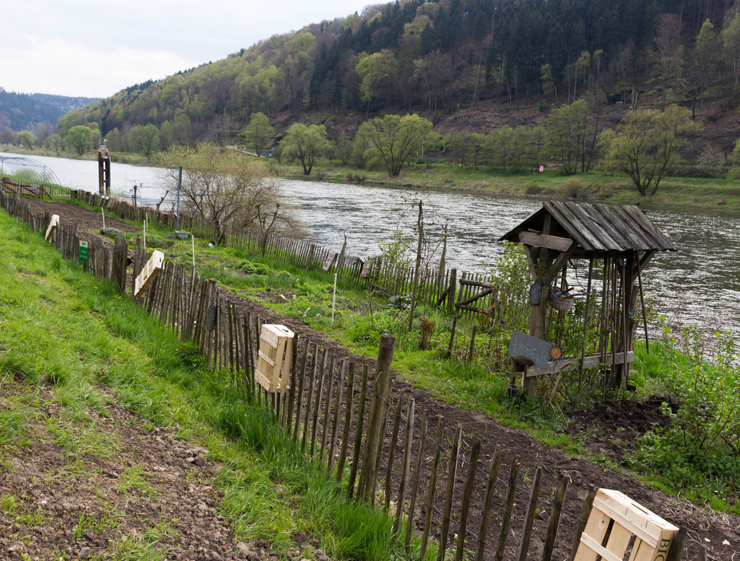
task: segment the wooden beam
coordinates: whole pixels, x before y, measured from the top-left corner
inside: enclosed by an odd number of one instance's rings
[[[533,281],[536,281],[536,277],[537,277],[533,262],[533,260],[530,249],[530,246],[523,244],[523,248],[526,256],[528,265]]]
[[[519,233],[519,239],[523,244],[533,246],[550,249],[561,252],[567,251],[573,243],[573,239],[555,236],[539,234],[532,232],[523,231]]]
[[[54,214],[51,217],[45,236],[45,241],[49,242],[53,242],[53,236],[55,231],[59,225],[60,219],[58,215]]]
[[[555,261],[550,267],[547,274],[543,280],[543,289],[547,289],[557,275],[559,271],[571,256],[575,249],[575,246],[571,246],[569,250],[560,253],[560,254]]]
[[[532,366],[527,366],[525,372],[525,377],[535,377],[562,371],[562,372],[580,368],[581,362],[584,369],[594,368],[600,364],[612,364],[612,354],[608,354],[602,363],[602,355],[593,355],[587,356],[582,360],[575,358],[558,361],[548,361],[546,370],[542,370]],[[624,364],[625,354],[620,351],[614,355],[614,364]],[[634,351],[626,353],[627,362],[630,363],[634,361]]]
[[[152,284],[159,274],[162,268],[164,260],[164,255],[161,251],[155,250],[135,280],[134,295],[136,297],[142,297],[146,291]]]

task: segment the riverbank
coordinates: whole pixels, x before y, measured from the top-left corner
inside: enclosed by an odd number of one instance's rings
[[[80,156],[77,152],[71,151],[63,150],[58,153],[54,150],[43,148],[39,148],[29,149],[23,146],[15,146],[0,144],[0,152],[10,153],[32,158],[36,156],[85,161],[97,161],[97,150],[91,150]],[[137,153],[125,152],[110,152],[110,157],[114,163],[123,163],[131,165],[139,165],[155,167],[154,164],[145,157]]]
[[[547,200],[555,199],[600,202],[615,204],[638,204],[647,208],[661,208],[678,210],[740,212],[740,184],[737,180],[672,177],[665,178],[654,196],[642,198],[627,177],[597,172],[591,172],[567,177],[561,175],[558,169],[547,169],[541,174],[506,174],[485,169],[462,168],[456,165],[436,164],[429,168],[422,164],[413,164],[404,168],[398,177],[391,177],[383,170],[360,170],[351,165],[321,161],[307,177],[298,163],[282,163],[277,167],[286,179],[343,183],[356,183],[368,186],[396,187],[434,191],[498,195]]]

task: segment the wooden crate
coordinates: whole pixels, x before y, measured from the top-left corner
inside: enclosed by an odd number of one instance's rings
[[[635,537],[630,556],[628,561],[664,561],[674,535],[679,529],[618,491],[601,489],[597,493],[589,519],[581,538],[575,561],[595,561],[598,555],[605,561],[624,561],[626,551],[633,536]],[[611,528],[607,543],[602,545],[608,529]]]
[[[292,358],[292,350],[294,333],[282,325],[264,324],[261,331],[257,366],[255,370],[255,381],[268,392],[279,393],[287,392],[289,388],[289,381]]]
[[[60,219],[58,215],[54,214],[51,217],[45,236],[45,240],[48,242],[52,242],[54,233],[59,225]]]
[[[158,250],[154,250],[151,256],[135,280],[135,287],[134,294],[136,298],[143,297],[145,293],[152,284],[159,274],[163,266],[164,258],[164,254]]]

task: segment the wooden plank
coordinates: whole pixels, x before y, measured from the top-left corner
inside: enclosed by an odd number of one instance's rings
[[[593,207],[600,218],[600,223],[610,223],[614,228],[618,230],[624,240],[624,244],[620,251],[634,250],[635,249],[646,250],[651,249],[651,244],[646,244],[646,241],[635,228],[634,222],[623,214],[619,212],[619,207],[610,205],[599,205]]]
[[[322,461],[327,450],[327,442],[329,423],[329,417],[331,405],[334,382],[335,356],[333,353],[330,359],[330,364],[328,372],[328,378],[329,384],[327,389],[322,422],[323,426],[321,444],[321,449],[319,452],[320,461]]]
[[[478,543],[475,557],[475,561],[482,561],[484,557],[488,527],[490,516],[493,497],[496,483],[500,466],[501,456],[501,448],[497,444],[493,457],[487,483],[478,536]]]
[[[348,379],[347,400],[345,406],[345,416],[344,425],[342,433],[342,442],[339,459],[337,467],[337,474],[336,478],[338,482],[342,482],[348,447],[351,424],[351,420],[354,392],[355,368],[355,362],[350,362],[349,366]]]
[[[416,501],[419,489],[421,471],[423,467],[424,453],[425,445],[427,437],[428,421],[427,413],[425,411],[422,416],[420,432],[420,436],[415,465],[413,482],[409,500],[409,504],[405,536],[405,550],[407,555],[410,555],[412,538],[414,533],[414,525]]]
[[[364,363],[363,368],[361,391],[359,404],[357,425],[355,431],[355,437],[352,462],[348,486],[348,498],[352,498],[354,490],[354,485],[356,480],[362,444],[364,414],[366,398],[368,375],[368,365]]]
[[[60,218],[57,214],[52,215],[48,226],[45,235],[45,241],[49,242],[53,242],[53,236],[60,222]]]
[[[460,516],[457,547],[455,557],[455,561],[463,561],[465,542],[467,535],[467,525],[470,505],[477,468],[478,459],[481,443],[480,439],[477,439],[472,446],[469,457],[469,466],[463,492],[463,496],[460,511]]]
[[[438,421],[435,438],[435,451],[431,469],[430,477],[427,489],[426,514],[420,547],[420,553],[419,557],[420,561],[425,561],[432,518],[436,493],[437,476],[441,455],[441,443],[444,437],[444,417],[440,416]]]
[[[595,495],[595,491],[593,485],[589,484],[587,494],[583,503],[579,520],[572,546],[569,560],[574,561],[580,544],[581,537],[585,529],[590,516]]]
[[[329,449],[329,454],[327,464],[327,472],[331,478],[335,452],[336,438],[339,421],[339,413],[343,391],[345,365],[346,359],[343,359],[340,366],[340,373],[338,382],[334,407],[334,413],[332,423],[332,428]]]
[[[404,455],[396,505],[396,512],[393,530],[396,534],[399,532],[403,514],[405,498],[406,484],[407,478],[410,470],[411,452],[413,441],[413,435],[415,408],[415,399],[412,398],[409,404],[406,425]]]
[[[645,237],[654,244],[650,249],[672,250],[676,249],[669,237],[659,230],[645,215],[640,209],[632,205],[626,205],[620,208],[623,214],[631,218],[635,223],[639,225]]]
[[[450,459],[448,464],[447,483],[441,530],[440,531],[438,554],[437,561],[444,561],[446,556],[446,552],[450,523],[450,519],[457,469],[457,465],[459,458],[460,447],[462,436],[462,428],[458,427],[455,434],[452,446],[450,449]]]
[[[316,451],[316,445],[318,434],[318,422],[321,400],[326,377],[326,367],[327,349],[323,349],[319,377],[319,385],[317,389],[316,398],[313,408],[313,416],[311,432],[311,442],[309,456],[313,457]]]
[[[554,550],[555,542],[559,526],[560,518],[569,480],[569,476],[565,475],[562,479],[561,484],[557,491],[554,499],[549,523],[543,550],[542,561],[551,561],[552,555]]]
[[[164,262],[164,254],[157,250],[155,250],[135,280],[134,296],[138,298],[142,297],[144,294],[152,285],[162,269]]]
[[[579,226],[571,224],[572,218],[564,216],[560,208],[555,206],[552,202],[549,201],[544,203],[544,207],[550,214],[573,238],[578,245],[585,249],[590,250],[597,249],[606,250],[593,237],[589,232],[582,232],[583,228]]]
[[[599,222],[603,229],[623,248],[629,248],[632,244],[618,228],[613,225],[610,218],[601,214],[600,209],[608,205],[597,205],[586,203],[579,205],[584,212],[592,221]]]
[[[510,474],[501,527],[498,543],[495,555],[495,561],[501,561],[504,557],[505,549],[511,525],[511,521],[515,496],[517,478],[520,465],[519,459],[516,457],[511,466]]]
[[[573,244],[573,239],[556,236],[540,234],[526,231],[519,232],[519,240],[526,245],[549,249],[561,252],[567,251]]]
[[[526,367],[526,378],[533,377],[564,371],[563,372],[579,368],[581,363],[580,359],[575,358],[571,358],[564,361],[548,361],[546,370],[541,370],[533,366]],[[601,364],[612,364],[612,354],[608,353],[602,363],[602,355],[590,355],[585,357],[583,361],[583,369],[593,368]],[[624,353],[620,351],[616,353],[614,360],[614,364],[624,364]],[[634,351],[627,352],[627,363],[634,362]]]
[[[394,421],[391,436],[387,465],[385,489],[385,500],[384,509],[387,511],[390,505],[393,470],[393,466],[395,458],[395,454],[397,446],[398,436],[402,414],[402,409],[406,393],[405,391],[401,391],[396,403]]]
[[[601,224],[601,221],[595,221],[587,214],[583,210],[578,203],[563,202],[562,205],[586,228],[598,239],[603,246],[610,250],[624,251],[630,248],[623,247],[607,233]]]
[[[526,559],[530,543],[534,520],[537,509],[537,502],[539,496],[542,472],[541,468],[537,467],[530,494],[530,499],[527,507],[527,511],[525,517],[525,524],[522,532],[522,536],[519,550],[517,558],[518,561],[526,561]]]

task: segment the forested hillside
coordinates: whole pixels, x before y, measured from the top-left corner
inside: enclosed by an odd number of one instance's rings
[[[27,94],[8,92],[0,87],[0,132],[8,128],[14,131],[35,130],[39,124],[47,122],[53,124],[57,122],[60,117],[71,111],[98,100],[95,98],[59,96],[46,94]]]
[[[382,111],[442,115],[495,104],[531,105],[545,112],[553,105],[571,103],[588,91],[596,93],[606,103],[637,106],[643,98],[663,105],[677,103],[700,111],[710,106],[723,113],[735,108],[740,65],[740,1],[727,0],[446,0],[426,2],[411,0],[367,7],[362,13],[312,24],[301,30],[272,37],[215,63],[209,63],[162,80],[132,86],[107,99],[70,113],[57,126],[63,135],[74,125],[85,124],[109,137],[109,146],[124,146],[131,126],[153,124],[160,130],[161,146],[205,139],[220,141],[236,138],[234,132],[243,129],[252,113],[263,112],[272,119],[290,113],[289,121],[303,120],[300,113],[353,115],[358,119]]]

